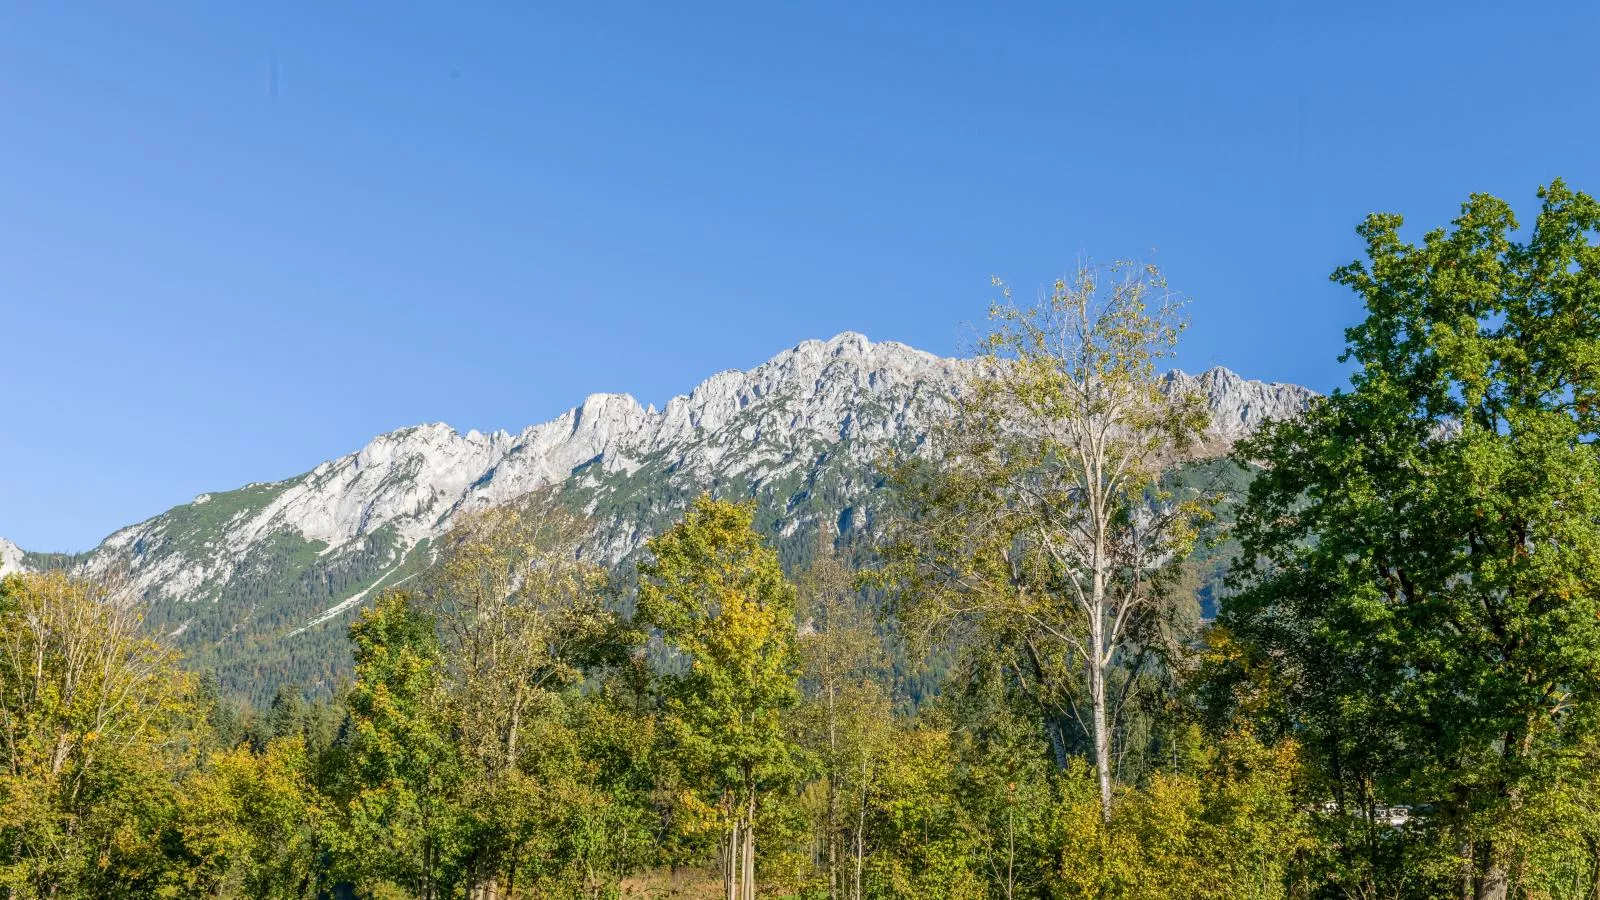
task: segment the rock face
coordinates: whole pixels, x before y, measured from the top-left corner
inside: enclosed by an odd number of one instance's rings
[[[376,590],[402,582],[425,563],[428,545],[463,511],[507,502],[554,484],[588,508],[596,526],[586,553],[604,562],[620,561],[678,515],[692,497],[704,491],[758,499],[761,522],[787,547],[797,546],[824,520],[845,531],[870,525],[880,482],[875,463],[888,448],[914,449],[963,383],[967,363],[847,332],[825,342],[805,341],[751,370],[720,372],[657,412],[622,394],[596,394],[554,420],[515,433],[459,433],[443,424],[421,425],[379,436],[356,453],[323,463],[301,477],[211,494],[115,533],[75,563],[91,574],[121,573],[150,603],[149,622],[177,638],[190,655],[220,663],[278,648],[322,630]],[[1313,395],[1302,387],[1249,381],[1218,367],[1195,377],[1173,371],[1167,383],[1201,390],[1213,412],[1212,446],[1227,446],[1269,419],[1296,415]],[[0,572],[29,565],[28,555],[0,540]]]
[[[1312,391],[1297,385],[1246,380],[1226,368],[1216,367],[1194,376],[1175,370],[1166,374],[1165,381],[1170,390],[1193,390],[1205,398],[1211,417],[1208,442],[1215,449],[1224,450],[1240,439],[1248,436],[1267,421],[1292,418],[1298,415],[1315,395]]]
[[[22,570],[24,568],[23,551],[15,544],[3,538],[0,538],[0,575]]]

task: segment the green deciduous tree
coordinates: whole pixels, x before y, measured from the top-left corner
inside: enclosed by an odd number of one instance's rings
[[[950,729],[909,724],[897,731],[870,788],[866,826],[868,847],[864,897],[900,900],[933,896],[959,900],[976,900],[993,895],[984,877],[981,847],[961,800],[958,784],[959,757]]]
[[[446,706],[464,770],[462,804],[473,897],[494,898],[512,890],[526,849],[558,820],[559,798],[579,786],[562,781],[578,772],[533,772],[525,737],[530,731],[548,736],[568,724],[568,697],[583,677],[584,652],[608,633],[613,615],[602,605],[603,572],[578,556],[587,523],[542,494],[513,505],[494,507],[462,516],[439,542],[437,563],[420,579],[417,600],[439,624],[447,676]]]
[[[1511,207],[1494,197],[1474,194],[1450,228],[1430,231],[1418,245],[1401,240],[1399,215],[1371,215],[1361,227],[1368,259],[1339,269],[1333,277],[1361,295],[1367,318],[1347,332],[1347,359],[1356,363],[1351,388],[1317,404],[1303,420],[1278,424],[1242,449],[1245,457],[1266,461],[1240,519],[1242,590],[1225,604],[1221,622],[1242,650],[1231,687],[1257,709],[1256,719],[1304,740],[1330,797],[1357,816],[1377,803],[1413,803],[1426,812],[1407,832],[1407,856],[1369,878],[1389,890],[1447,856],[1455,882],[1406,889],[1499,899],[1534,877],[1535,799],[1559,784],[1580,784],[1595,777],[1588,761],[1600,685],[1600,397],[1600,204],[1555,182],[1540,192],[1544,207],[1521,241]],[[1347,842],[1342,853],[1359,856],[1396,843],[1380,835]]]
[[[152,894],[163,884],[169,869],[160,840],[176,818],[177,782],[192,764],[200,718],[194,703],[194,681],[178,668],[176,653],[142,633],[136,607],[130,598],[101,584],[54,574],[12,575],[0,580],[0,885],[15,897],[77,897]]]
[[[640,565],[638,620],[658,630],[668,647],[681,656],[681,668],[663,679],[664,704],[661,725],[668,755],[681,772],[684,787],[678,798],[678,812],[686,827],[719,833],[728,900],[749,900],[755,896],[755,831],[766,797],[793,784],[801,773],[799,750],[790,739],[788,714],[799,700],[799,662],[795,640],[795,590],[784,578],[775,554],[752,528],[753,506],[716,501],[708,496],[695,500],[684,521],[649,542],[649,560]]]
[[[184,850],[182,876],[177,879],[185,894],[216,897],[297,899],[315,897],[322,886],[320,837],[325,824],[323,799],[312,782],[311,764],[303,738],[294,736],[271,740],[259,754],[244,746],[212,754],[200,770],[185,781],[180,804],[178,830]]]
[[[830,900],[862,898],[867,847],[866,824],[872,791],[895,737],[894,713],[886,685],[887,655],[875,615],[865,604],[856,584],[855,574],[825,535],[820,535],[810,566],[796,578],[803,631],[800,641],[806,697],[799,716],[803,741],[817,761],[820,779],[813,793],[817,808],[812,813],[818,840],[818,859]]]
[[[422,900],[434,900],[460,879],[459,810],[455,800],[463,777],[459,749],[452,736],[446,712],[445,667],[433,618],[404,590],[382,594],[349,629],[354,648],[356,680],[347,696],[348,714],[341,742],[336,746],[333,785],[336,819],[330,842],[338,872],[369,892],[390,884],[404,888]]]
[[[1152,775],[1143,785],[1122,789],[1117,818],[1108,824],[1098,819],[1098,799],[1089,771],[1076,766],[1061,779],[1050,844],[1058,855],[1051,896],[1105,900],[1274,900],[1290,896],[1295,860],[1310,845],[1307,817],[1293,791],[1299,770],[1295,746],[1287,743],[1268,749],[1244,735],[1228,735],[1190,772],[1161,771]]]

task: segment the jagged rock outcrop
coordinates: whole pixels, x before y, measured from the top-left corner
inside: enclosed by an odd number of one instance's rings
[[[1194,390],[1205,398],[1211,418],[1207,441],[1214,451],[1223,451],[1239,440],[1247,437],[1267,421],[1291,418],[1299,414],[1316,394],[1298,385],[1247,380],[1225,368],[1215,367],[1195,376],[1175,370],[1167,374],[1165,381],[1170,390]]]
[[[0,576],[25,569],[23,552],[17,545],[6,539],[0,537]]]
[[[969,363],[846,332],[828,341],[805,341],[749,371],[723,371],[656,411],[623,394],[596,394],[558,418],[516,433],[460,433],[441,423],[406,428],[377,437],[364,448],[288,480],[199,496],[193,502],[113,534],[78,563],[95,575],[117,571],[150,602],[150,621],[191,646],[253,648],[304,633],[308,625],[335,619],[377,589],[406,579],[424,561],[427,547],[461,511],[506,502],[557,484],[589,509],[596,525],[588,552],[605,562],[623,559],[702,491],[757,497],[779,538],[792,538],[825,519],[845,529],[870,524],[879,477],[874,464],[889,447],[914,448],[960,388]],[[1195,376],[1173,372],[1167,383],[1201,391],[1213,414],[1209,445],[1223,448],[1268,420],[1297,414],[1313,395],[1298,386],[1249,381],[1219,367]],[[0,570],[26,566],[26,557],[11,543],[0,540]]]

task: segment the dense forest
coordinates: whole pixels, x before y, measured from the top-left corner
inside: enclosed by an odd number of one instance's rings
[[[354,672],[336,691],[284,689],[266,706],[242,704],[159,639],[114,579],[86,582],[56,570],[0,580],[0,882],[9,897],[792,898],[1600,898],[1600,227],[1600,203],[1555,181],[1526,229],[1503,200],[1474,194],[1453,223],[1406,242],[1398,215],[1371,215],[1359,229],[1367,254],[1332,275],[1361,298],[1365,317],[1345,335],[1351,385],[1262,430],[1223,459],[1206,459],[1202,399],[1163,390],[1160,372],[1185,330],[1184,301],[1150,265],[1084,266],[1026,305],[1000,284],[981,358],[952,413],[917,453],[882,460],[895,508],[869,529],[822,537],[803,557],[781,561],[750,502],[707,494],[655,537],[629,572],[602,571],[575,551],[591,523],[554,493],[463,516],[408,583],[374,598],[347,630]]]

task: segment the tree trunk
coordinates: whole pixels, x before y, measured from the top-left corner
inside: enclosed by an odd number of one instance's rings
[[[510,768],[515,768],[517,764],[517,751],[521,708],[524,702],[523,695],[523,685],[519,680],[515,689],[506,743],[506,756],[505,765]]]
[[[1014,806],[1008,806],[1007,841],[1007,863],[1005,893],[1007,900],[1012,900],[1015,895],[1015,844],[1014,821]]]
[[[1100,794],[1102,820],[1109,825],[1112,813],[1112,785],[1109,735],[1107,726],[1105,678],[1105,667],[1098,659],[1091,662],[1090,674],[1092,707],[1092,723],[1094,750]]]
[[[1106,516],[1096,508],[1095,517],[1100,526],[1093,550],[1089,616],[1088,621],[1090,659],[1086,660],[1092,704],[1092,736],[1101,800],[1101,812],[1103,823],[1110,824],[1112,812],[1112,791],[1110,745],[1107,722],[1106,672],[1111,662],[1106,619],[1108,566],[1104,534]]]
[[[1509,892],[1509,870],[1504,853],[1491,843],[1484,854],[1484,869],[1477,881],[1474,900],[1506,900]]]
[[[469,892],[469,900],[499,900],[499,874],[491,864],[481,858],[474,861],[471,868],[472,880]]]
[[[740,832],[739,822],[736,821],[728,833],[723,852],[724,883],[726,900],[742,900],[739,891],[739,878],[740,864],[739,860]]]
[[[1062,724],[1054,715],[1046,715],[1046,728],[1055,762],[1058,770],[1063,771],[1067,769],[1069,761]]]
[[[425,839],[424,843],[422,881],[420,894],[422,900],[433,900],[432,870],[433,864],[433,847],[430,839]],[[427,817],[424,817],[424,828],[428,827]]]
[[[754,831],[755,797],[752,790],[749,801],[745,831],[745,841],[743,861],[744,894],[742,900],[755,900],[755,846]]]
[[[1509,880],[1507,871],[1503,867],[1491,866],[1484,874],[1478,884],[1475,900],[1506,900],[1508,893],[1508,886]]]
[[[827,688],[828,739],[830,756],[829,763],[830,772],[827,777],[826,818],[825,832],[827,841],[826,858],[829,900],[839,900],[839,840],[842,829],[839,820],[836,771],[838,761],[834,686],[830,678]]]
[[[494,872],[491,867],[481,863],[476,867],[477,871],[476,883],[473,889],[473,896],[479,900],[500,900],[498,873]]]
[[[862,886],[864,863],[864,836],[867,807],[867,764],[863,758],[862,771],[862,780],[860,788],[860,805],[858,811],[857,826],[854,838],[855,851],[852,900],[862,900]]]

